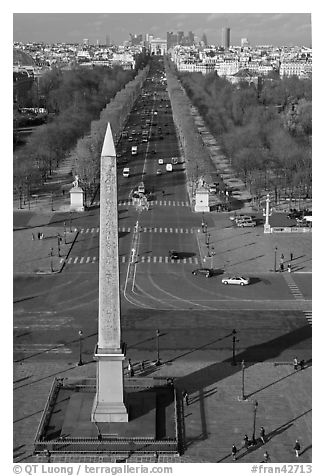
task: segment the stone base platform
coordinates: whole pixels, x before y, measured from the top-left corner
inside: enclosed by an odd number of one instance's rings
[[[55,379],[40,424],[34,443],[34,455],[40,455],[49,452],[53,454],[90,454],[117,453],[121,454],[148,453],[179,454],[180,443],[178,438],[182,400],[177,398],[177,393],[173,386],[164,379],[130,379],[124,387],[125,395],[125,403],[129,417],[129,422],[95,423],[91,421],[91,411],[96,392],[95,379],[86,379],[79,381],[74,381],[67,379]]]

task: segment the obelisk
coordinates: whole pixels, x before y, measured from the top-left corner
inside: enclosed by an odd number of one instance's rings
[[[96,394],[92,409],[91,422],[128,422],[128,414],[124,402],[123,364],[125,356],[121,348],[120,305],[119,271],[118,234],[117,189],[117,178],[116,153],[110,123],[108,123],[101,155],[100,178],[100,220],[99,265],[99,304],[98,327],[98,343],[95,355],[97,362]]]

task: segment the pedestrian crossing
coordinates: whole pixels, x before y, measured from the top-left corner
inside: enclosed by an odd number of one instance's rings
[[[169,256],[139,256],[135,262],[138,264],[141,263],[151,263],[162,264],[166,263],[179,264],[199,264],[199,259],[196,257],[189,257],[177,259],[170,259]],[[61,257],[60,263],[61,265],[65,262],[66,265],[83,264],[94,264],[98,262],[98,257],[82,256],[78,256],[74,257],[70,257],[66,259]],[[118,257],[120,263],[129,263],[130,255],[122,255]]]
[[[149,201],[149,205],[164,206],[172,206],[189,207],[190,205],[189,201],[185,201],[165,200],[147,200]],[[132,205],[132,199],[128,199],[126,200],[119,200],[118,202],[118,206],[128,206]]]
[[[143,227],[139,226],[138,231],[146,233],[165,233],[188,234],[194,234],[194,228],[190,228],[176,227],[178,228],[170,227]],[[81,228],[79,232],[81,234],[86,234],[99,233],[100,229],[99,227],[95,227],[91,228]],[[134,231],[134,227],[119,227],[117,232],[124,233],[129,233]]]
[[[305,316],[307,320],[311,327],[312,325],[312,311],[304,311]]]
[[[285,272],[284,277],[291,292],[295,298],[295,299],[299,300],[303,300],[305,298],[296,284],[291,277],[292,276]]]

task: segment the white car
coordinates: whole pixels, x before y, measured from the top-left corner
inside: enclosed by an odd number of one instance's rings
[[[222,279],[222,283],[227,285],[228,284],[237,284],[242,286],[247,285],[250,283],[250,278],[240,277],[228,277]]]
[[[257,225],[256,221],[250,220],[241,220],[243,221],[238,221],[237,224],[238,227],[255,227]]]
[[[163,159],[158,159],[158,164],[161,165],[164,163]]]

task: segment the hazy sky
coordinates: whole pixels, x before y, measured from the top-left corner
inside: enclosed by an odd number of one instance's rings
[[[200,37],[205,33],[210,44],[221,44],[221,28],[228,25],[231,30],[231,44],[239,46],[241,38],[248,38],[251,45],[261,44],[286,45],[300,45],[311,46],[311,13],[305,13],[144,13],[75,13],[13,13],[13,40],[26,42],[30,41],[59,42],[72,42],[79,43],[85,38],[89,39],[90,43],[96,43],[97,38],[101,43],[105,43],[106,35],[116,44],[120,44],[125,40],[129,40],[129,33],[149,33],[157,37],[166,38],[166,31],[182,31],[186,33],[190,30]],[[111,6],[107,1],[107,10]],[[40,5],[40,11],[44,10]]]

